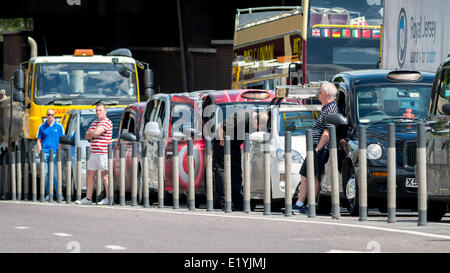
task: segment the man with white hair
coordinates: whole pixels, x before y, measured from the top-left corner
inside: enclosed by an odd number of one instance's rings
[[[328,146],[329,134],[326,121],[326,117],[331,114],[337,113],[338,109],[335,100],[337,90],[333,83],[327,82],[321,85],[319,96],[319,99],[322,105],[322,109],[318,117],[315,121],[312,129],[314,153],[314,165],[315,195],[318,195],[320,188],[320,178],[324,171],[324,166],[328,160],[329,154]],[[297,211],[301,213],[306,213],[306,207],[304,203],[307,195],[307,183],[311,182],[307,180],[307,169],[306,164],[307,160],[305,158],[300,171],[301,179],[301,183],[297,202],[293,207],[293,211]]]

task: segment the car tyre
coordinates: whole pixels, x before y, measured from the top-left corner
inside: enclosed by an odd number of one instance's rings
[[[343,179],[343,188],[345,199],[345,204],[351,216],[358,216],[359,214],[359,197],[358,188],[357,177],[354,168],[351,168],[351,169],[348,176]]]
[[[428,202],[427,213],[427,220],[430,221],[436,221],[440,222],[443,216],[446,214],[448,205],[446,202],[438,201],[430,201]]]
[[[316,208],[317,214],[321,214],[328,215],[331,213],[331,197],[319,193],[319,194],[316,201],[317,205],[317,210]]]

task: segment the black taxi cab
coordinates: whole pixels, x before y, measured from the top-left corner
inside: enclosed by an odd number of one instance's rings
[[[338,89],[336,100],[339,111],[347,120],[348,124],[344,126],[337,126],[337,137],[341,140],[338,148],[340,177],[344,203],[351,215],[359,215],[358,170],[358,159],[359,127],[363,125],[367,126],[367,192],[369,208],[377,208],[382,212],[387,212],[387,153],[388,137],[387,128],[389,123],[395,123],[396,153],[397,208],[417,209],[417,192],[418,186],[415,174],[417,139],[417,121],[426,119],[430,100],[430,95],[434,74],[426,72],[399,70],[356,70],[337,74],[331,80]],[[329,160],[325,169],[319,200],[328,200],[331,193],[331,169]],[[330,202],[319,202],[318,211],[325,204]]]
[[[450,200],[450,55],[440,66],[437,70],[431,93],[431,100],[429,110],[429,120],[426,127],[427,153],[426,162],[427,160],[427,189],[429,202],[428,203],[428,219],[439,221],[446,214]]]

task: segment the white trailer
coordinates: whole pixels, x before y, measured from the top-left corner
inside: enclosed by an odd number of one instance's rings
[[[439,66],[446,58],[450,52],[450,16],[447,15],[450,8],[450,0],[433,0],[429,1],[417,0],[384,0],[384,7],[382,45],[382,69],[405,69],[435,72]]]

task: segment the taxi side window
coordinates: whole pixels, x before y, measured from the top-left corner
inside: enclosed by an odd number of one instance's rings
[[[441,74],[443,75],[441,79],[440,78],[439,90],[439,94],[437,100],[437,109],[440,114],[444,114],[444,113],[442,109],[443,104],[450,102],[450,68],[448,68]]]
[[[344,116],[346,116],[347,115],[346,110],[346,98],[345,94],[340,87],[338,90],[337,98],[336,99],[337,105],[339,112],[340,113]]]
[[[165,114],[165,102],[161,101],[160,100],[159,111],[156,122],[157,121],[158,124],[160,129],[162,129],[164,124]]]
[[[121,126],[120,130],[121,134],[123,134],[129,132],[128,129],[130,118],[130,112],[126,111],[128,112],[125,112],[122,123],[121,122]]]

